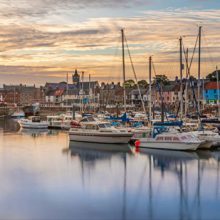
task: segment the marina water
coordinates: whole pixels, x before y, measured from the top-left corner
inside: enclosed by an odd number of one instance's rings
[[[220,195],[220,151],[177,152],[173,151],[149,150],[142,151],[119,145],[111,146],[74,143],[69,144],[68,133],[52,130],[40,130],[36,131],[20,130],[16,121],[0,119],[0,219],[75,219],[79,220],[92,219],[108,220],[127,219],[219,219]]]

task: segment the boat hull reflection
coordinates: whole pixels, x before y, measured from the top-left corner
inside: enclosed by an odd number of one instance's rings
[[[192,160],[200,158],[196,152],[184,151],[180,151],[166,150],[166,151],[159,149],[141,148],[140,147],[139,151],[141,154],[145,154],[156,157],[171,159],[178,160]]]
[[[19,132],[20,133],[24,135],[36,136],[47,135],[49,130],[47,129],[29,129],[21,128]]]
[[[131,152],[131,149],[129,145],[127,144],[107,144],[95,143],[91,143],[77,142],[71,141],[69,144],[69,148],[74,149],[79,149],[92,150],[101,151],[118,152]]]

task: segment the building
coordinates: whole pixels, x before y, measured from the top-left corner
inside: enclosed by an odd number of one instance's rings
[[[120,83],[115,84],[114,82],[110,83],[103,83],[105,82],[101,83],[100,92],[100,106],[101,108],[105,108],[106,106],[110,106],[114,107],[117,105],[123,105],[124,99],[124,90]]]
[[[137,89],[133,89],[131,92],[131,96],[132,106],[139,107],[143,106],[142,105],[142,99],[145,104],[146,104],[149,98],[148,93],[148,89],[140,89],[140,91]]]
[[[99,85],[97,81],[80,81],[80,75],[79,75],[77,70],[76,69],[74,73],[72,76],[72,83],[63,82],[57,83],[46,83],[44,88],[45,96],[45,106],[49,106],[72,107],[74,106],[79,108],[83,106],[89,106],[92,108],[96,108],[98,107],[99,99]]]
[[[220,89],[218,91],[218,87],[219,89],[220,87],[220,82],[218,86],[217,83],[218,82],[208,82],[206,83],[205,84],[205,88],[203,92],[203,96],[205,100],[205,103],[208,104],[217,104],[217,101],[219,97],[218,98],[218,93],[220,96]]]
[[[35,103],[39,103],[43,101],[44,99],[44,94],[43,89],[42,87],[38,88],[36,88],[34,84],[34,86],[21,85],[23,84],[17,85],[5,85],[4,83],[3,87],[2,94],[3,101],[7,103],[14,104],[23,105],[27,105]]]

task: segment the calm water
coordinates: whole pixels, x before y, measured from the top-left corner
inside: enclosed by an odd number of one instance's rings
[[[36,132],[20,131],[16,123],[12,121],[0,121],[0,219],[62,219],[91,220],[145,219],[220,219],[220,151],[213,152],[203,151],[197,153],[157,151],[131,152],[126,146],[120,151],[115,151],[120,146],[111,146],[113,151],[99,151],[100,145],[85,145],[73,143],[69,146],[68,136],[65,132],[40,131]]]

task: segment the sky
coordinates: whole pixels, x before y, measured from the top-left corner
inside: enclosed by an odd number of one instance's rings
[[[198,31],[198,26],[202,24],[202,77],[213,71],[220,62],[220,0],[107,0],[38,0],[34,1],[26,0],[0,0],[0,84],[16,84],[20,83],[42,85],[48,82],[56,82],[65,81],[68,72],[70,82],[70,76],[77,67],[80,72],[84,71],[85,81],[91,74],[91,79],[107,82],[122,81],[121,40],[121,29],[124,29],[126,40],[126,79],[134,79],[134,74],[132,70],[127,47],[129,49],[138,80],[143,79],[148,79],[148,58],[152,55],[155,69],[154,74],[164,74],[172,79],[179,75],[179,37],[183,36],[184,49],[189,48],[189,58],[191,58]],[[198,71],[197,54],[196,50],[191,70],[191,74],[196,76]]]

